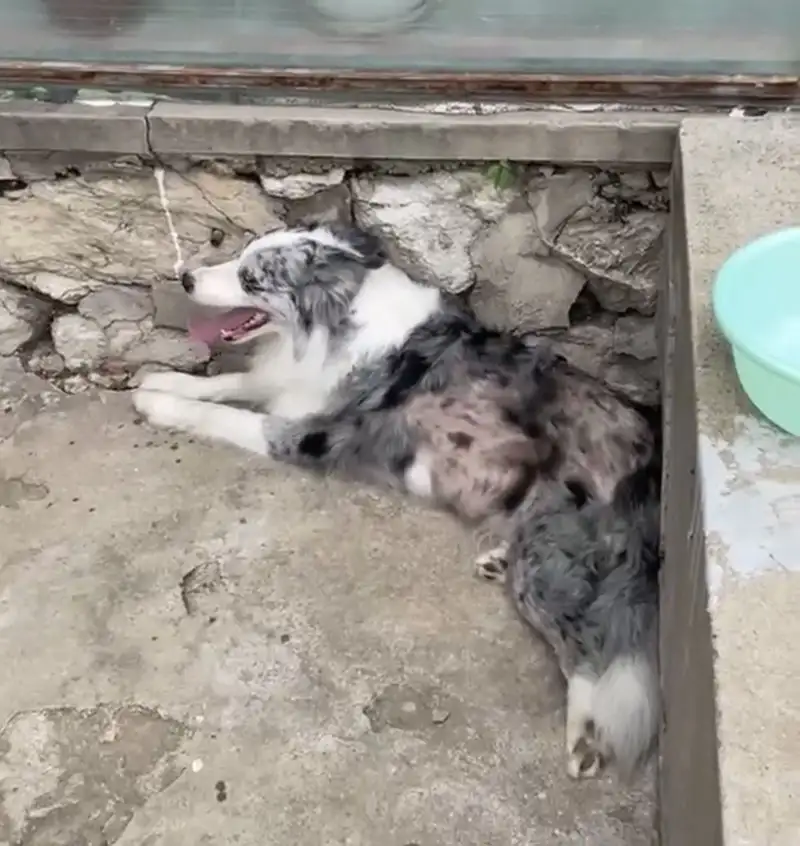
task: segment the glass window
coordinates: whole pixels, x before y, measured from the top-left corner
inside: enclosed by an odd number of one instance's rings
[[[100,61],[286,68],[334,68],[402,70],[500,71],[542,73],[795,73],[800,59],[800,0],[513,0],[0,0],[0,60]]]

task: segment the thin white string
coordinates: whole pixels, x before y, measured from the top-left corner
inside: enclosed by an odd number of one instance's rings
[[[178,235],[173,222],[165,186],[165,172],[163,168],[159,167],[154,170],[155,177],[158,187],[161,206],[165,214],[167,224],[176,255],[176,260],[174,264],[174,269],[177,276],[183,264],[182,253]]]

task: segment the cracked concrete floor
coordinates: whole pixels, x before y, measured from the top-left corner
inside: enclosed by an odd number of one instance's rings
[[[200,846],[306,846],[322,844],[357,846],[497,846],[561,844],[645,846],[651,842],[652,793],[648,782],[625,790],[610,780],[573,784],[563,775],[561,686],[550,656],[521,626],[498,591],[472,577],[473,542],[449,518],[367,489],[312,478],[224,448],[193,442],[136,425],[126,395],[104,394],[63,397],[8,365],[0,406],[0,638],[0,845],[5,846]]]

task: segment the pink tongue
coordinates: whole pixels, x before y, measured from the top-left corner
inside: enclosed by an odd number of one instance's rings
[[[212,316],[189,320],[188,329],[190,337],[205,344],[210,345],[220,340],[222,333],[234,331],[242,326],[251,318],[259,314],[259,310],[251,308],[238,308]]]

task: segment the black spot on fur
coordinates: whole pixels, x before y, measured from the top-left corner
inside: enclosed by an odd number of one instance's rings
[[[589,493],[584,484],[577,480],[570,480],[565,483],[565,485],[573,497],[576,507],[581,508],[585,505],[589,498]]]
[[[448,434],[448,438],[451,443],[458,448],[466,449],[471,446],[474,441],[473,437],[463,432],[452,432]]]
[[[525,415],[523,412],[507,408],[502,411],[504,420],[511,425],[525,433],[530,439],[538,439],[544,437],[544,432],[540,422],[531,415]]]
[[[390,470],[398,476],[403,476],[413,462],[414,458],[413,453],[404,453],[404,454],[396,456],[390,459]]]
[[[661,478],[659,462],[655,459],[651,464],[637,470],[621,480],[614,493],[614,504],[624,512],[646,503],[649,500],[658,498],[660,492]]]
[[[338,238],[348,244],[361,255],[360,264],[367,269],[373,270],[381,268],[387,262],[388,258],[386,251],[380,238],[372,232],[353,226],[338,225],[334,224],[327,227]]]
[[[480,327],[471,332],[467,340],[467,346],[468,346],[480,351],[484,350],[491,342],[496,341],[502,336],[499,332]]]
[[[302,455],[307,457],[316,459],[321,458],[329,452],[329,443],[328,434],[323,431],[317,431],[306,434],[298,443],[298,452]]]
[[[242,267],[239,271],[239,278],[242,289],[247,293],[254,293],[258,291],[260,286],[253,271],[247,267]]]
[[[537,469],[530,465],[521,465],[518,480],[505,494],[502,499],[501,504],[502,509],[507,512],[513,512],[521,505],[528,492],[535,482],[538,475]]]
[[[414,350],[407,350],[394,357],[390,365],[389,377],[390,383],[378,408],[384,410],[397,407],[419,383],[428,371],[430,367],[430,360]]]

